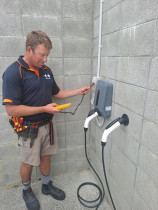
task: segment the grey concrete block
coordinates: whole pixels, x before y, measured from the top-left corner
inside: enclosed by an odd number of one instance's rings
[[[100,39],[97,38],[93,39],[93,57],[96,56],[98,56],[98,44],[99,40]],[[103,46],[103,45],[102,44],[102,46]],[[102,47],[102,49],[103,49],[103,48]]]
[[[158,197],[158,190],[157,185],[154,184],[146,174],[143,170],[138,169],[137,173],[136,182],[135,188],[138,193],[146,205],[144,206],[148,206],[148,210],[153,209],[153,210],[158,208],[157,195]],[[153,171],[150,172],[153,173]],[[143,203],[142,204],[143,206]]]
[[[2,103],[0,105],[0,113],[6,113],[6,110],[4,105],[2,105]],[[0,101],[2,102],[3,99],[2,98],[2,93],[1,91],[0,97]],[[9,127],[9,126],[8,125],[8,127]]]
[[[6,183],[4,174],[1,173],[0,176],[0,187],[2,187],[6,186]]]
[[[17,156],[18,152],[18,146],[14,144],[11,144],[7,145],[2,145],[0,148],[0,157],[1,155],[0,159],[3,160],[7,159],[8,158],[13,158]]]
[[[0,87],[0,92],[2,96],[2,85]],[[0,80],[0,84],[2,84],[2,80],[1,78]]]
[[[39,16],[23,15],[23,22],[24,34],[26,35],[30,32],[34,30],[41,30],[45,32],[49,37],[56,37],[60,38],[61,36],[61,18],[56,18],[49,16]]]
[[[158,91],[158,86],[157,82],[158,78],[158,73],[157,69],[158,65],[158,58],[156,57],[152,59],[152,61],[150,69],[149,82],[149,87],[148,85],[149,89],[150,89]]]
[[[60,114],[56,114],[55,113],[54,118],[57,124],[58,123],[65,122],[65,114],[59,113]],[[55,103],[60,104],[65,104],[65,101],[62,102],[60,99],[60,101],[54,100]]]
[[[65,142],[66,140],[65,141],[65,136],[61,137],[58,137],[58,144],[59,150],[62,149],[64,149],[66,144]]]
[[[115,102],[116,102],[125,107],[136,113],[141,115],[143,114],[143,110],[145,101],[145,95],[146,91],[142,88],[141,88],[131,85],[123,83],[118,82],[116,83],[116,87]]]
[[[92,49],[92,43],[90,39],[63,39],[63,51],[64,57],[71,58],[77,57],[81,58],[85,58],[85,57],[89,58],[91,57]]]
[[[1,42],[0,49],[0,56],[3,57],[15,57],[20,55],[24,55],[25,53],[25,38],[23,37],[0,37],[0,44]]]
[[[39,172],[40,175],[38,176],[38,170],[40,171],[38,167],[33,167],[32,173],[31,176],[31,182],[35,182],[40,180],[38,179],[41,178],[41,172],[40,174]]]
[[[67,169],[65,165],[65,161],[63,162],[59,162],[61,163],[56,162],[58,163],[53,163],[51,166],[51,176],[57,176],[57,175],[62,174],[67,172]],[[53,181],[53,177],[52,177],[52,181]]]
[[[10,125],[10,127],[2,130],[0,130],[0,133],[1,145],[5,144],[3,145],[7,145],[11,143],[11,144],[14,143],[18,143],[18,139],[17,141],[18,137],[17,134],[14,133],[14,131]]]
[[[141,210],[139,209],[147,210],[151,210],[149,206],[148,205],[139,194],[138,194],[135,190],[134,195],[133,201],[132,210]]]
[[[62,58],[49,58],[49,56],[46,64],[50,69],[51,69],[54,76],[62,76],[63,74],[63,69]]]
[[[154,33],[154,39],[153,52],[152,51],[153,55],[153,56],[157,56],[158,54],[158,45],[157,47],[158,43],[158,21],[156,21],[156,25]]]
[[[91,58],[64,58],[64,74],[67,75],[75,75],[86,74],[90,74],[91,72]]]
[[[92,76],[96,76],[97,75],[98,63],[98,57],[93,57],[92,64]]]
[[[121,128],[120,128],[116,130],[111,134],[111,139],[112,143],[116,145],[118,148],[119,146],[120,151],[126,156],[136,165],[137,165],[138,156],[139,148],[139,144],[140,146],[139,142],[129,136],[126,131],[125,131]]]
[[[10,173],[8,174],[4,174],[5,178],[6,184],[7,185],[19,184],[21,181],[21,179],[19,171],[18,172],[14,171],[12,171],[11,175]]]
[[[118,57],[102,57],[101,60],[101,68],[100,73],[101,77],[103,77],[101,76],[106,77],[111,79],[115,79],[116,78],[116,74],[117,70],[118,60],[119,60]]]
[[[71,161],[66,161],[66,165],[65,163],[66,168],[66,172],[75,171],[82,170],[86,170],[90,167],[89,166],[86,160],[85,159],[85,158],[80,159],[82,158],[78,159],[80,160],[75,161],[69,160]]]
[[[0,173],[2,173],[2,161],[0,159]]]
[[[116,119],[117,117],[121,117],[123,113],[124,114],[127,114],[129,118],[129,125],[126,127],[122,126],[122,128],[124,131],[125,132],[130,136],[140,142],[141,140],[141,135],[142,121],[142,117],[139,115],[125,108],[120,105],[116,104],[115,103],[113,108],[114,110],[114,118],[112,119]]]
[[[123,16],[123,14],[121,10],[121,4],[119,4],[115,7],[114,7],[106,12],[106,13],[103,14],[103,22],[102,33],[103,35],[109,33],[120,30],[122,26],[123,20],[122,14]]]
[[[88,106],[84,107],[86,106],[79,106],[77,110],[74,115],[68,114],[70,113],[66,114],[66,122],[73,121],[81,120],[85,120],[88,114],[90,109],[89,108]],[[74,113],[74,112],[76,108],[77,107],[72,105],[71,107],[66,109],[65,111],[69,111]]]
[[[27,14],[42,15],[40,14],[45,15],[49,15],[55,17],[60,17],[61,15],[61,0],[44,0],[46,1],[38,0],[30,0],[26,2],[27,1],[23,0],[21,2],[21,6],[22,14]]]
[[[65,161],[66,157],[66,153],[65,149],[60,149],[57,154],[52,155],[51,160],[52,164],[55,163],[59,163]]]
[[[93,122],[92,120],[89,126],[89,130],[90,136],[94,138],[95,140],[97,136],[97,134],[96,130],[97,132],[96,125],[96,121],[94,120]]]
[[[89,75],[71,75],[71,77],[68,75],[66,75],[65,78],[65,88],[66,90],[79,88],[84,86],[85,87],[89,87],[89,86],[91,83],[91,76]]]
[[[83,130],[84,120],[77,120],[79,121],[74,121],[66,122],[66,135],[81,134],[83,133]]]
[[[84,157],[85,157],[84,150],[84,146],[79,146],[81,147],[70,148],[68,149],[67,147],[66,154],[66,161],[71,161],[71,162],[80,160],[81,159]]]
[[[125,197],[122,190],[121,191],[119,184],[118,186],[114,179],[110,176],[109,176],[108,180],[110,189],[112,196],[114,202],[117,209],[120,210],[130,210],[131,206],[131,205]],[[109,202],[111,207],[112,205],[108,194],[108,204]]]
[[[112,9],[113,7],[117,7],[119,4],[122,5],[123,0],[106,0],[106,2],[104,2],[103,7],[103,11],[106,11]]]
[[[112,141],[111,157],[111,161],[110,172],[112,176],[118,183],[125,184],[124,188],[125,187],[127,187],[126,184],[129,184],[133,189],[134,185],[136,171],[136,167],[134,163],[129,159],[127,158],[125,154],[124,155],[120,149],[119,149],[117,145],[115,145]]]
[[[90,93],[88,96],[87,94],[86,97],[85,96],[83,100],[82,103],[81,103],[82,97],[82,95],[75,96],[71,98],[69,98],[65,100],[67,102],[65,103],[70,103],[70,101],[75,108],[79,105],[80,102],[81,104],[83,106],[87,106],[88,103],[89,105],[90,99]]]
[[[118,51],[119,55],[126,56],[131,56],[148,55],[152,54],[153,49],[154,45],[154,41],[155,35],[154,35],[156,23],[156,21],[150,21],[152,22],[148,22],[141,25],[131,27],[120,31],[120,38]]]
[[[93,15],[95,19],[99,14],[100,8],[100,3],[99,2],[101,1],[95,0],[93,2],[93,12],[94,14]]]
[[[116,162],[115,164],[112,160],[110,166],[110,174],[112,174],[112,177],[115,176],[114,178],[117,184],[117,192],[121,192],[123,198],[127,200],[130,205],[132,204],[132,202],[134,187],[134,177],[132,178],[132,177],[128,178],[126,175],[128,174],[124,174],[124,170],[122,170],[122,167],[118,166]],[[131,178],[133,179],[132,182],[133,180],[132,186],[129,180]],[[127,167],[126,170],[129,170]],[[115,173],[116,175],[113,174]],[[117,197],[119,197],[118,195]]]
[[[95,38],[99,36],[99,17],[98,17],[94,19],[93,22],[93,38]]]
[[[140,148],[140,153],[139,157],[138,166],[144,173],[148,178],[148,180],[149,180],[155,184],[157,186],[158,186],[158,182],[157,175],[158,171],[157,156],[156,156],[152,153],[146,148],[142,145]]]
[[[91,17],[92,15],[93,1],[91,0],[83,1],[85,0],[64,0],[63,3],[63,17]]]
[[[158,93],[153,91],[148,91],[147,93],[147,97],[145,107],[145,112],[144,114],[145,118],[157,124],[158,124],[158,104],[157,106],[158,100]]]
[[[83,134],[79,134],[67,135],[66,138],[66,143],[65,148],[67,149],[72,148],[70,149],[75,148],[80,146],[84,146],[85,141],[84,138],[84,134],[82,133]]]
[[[65,123],[63,122],[59,123],[56,123],[56,127],[58,135],[58,137],[64,137],[65,135]]]
[[[61,58],[62,56],[62,40],[58,38],[51,38],[52,43],[53,47],[50,53],[49,57],[57,58]]]
[[[114,32],[116,33],[109,34],[102,37],[102,56],[106,57],[107,56],[118,56],[120,53],[117,51],[120,50],[119,44],[120,40],[120,32]]]
[[[1,0],[1,13],[10,14],[21,14],[21,9],[20,4],[19,2],[21,1],[17,0],[13,1],[9,1],[9,2],[5,0]]]
[[[124,57],[118,59],[117,79],[117,80],[136,85],[147,88],[149,74],[150,58],[148,57]]]
[[[4,14],[1,14],[0,17],[0,36],[21,36],[23,35],[22,24],[21,17],[20,15],[6,14],[8,15]]]
[[[54,76],[54,78],[58,87],[61,89],[64,89],[64,76],[63,75],[61,76]]]
[[[157,4],[157,0],[153,0],[152,3],[152,5],[150,1],[148,1],[148,0],[140,2],[139,0],[135,0],[131,2],[130,0],[126,0],[128,1],[123,1],[121,4],[121,10],[123,19],[123,23],[122,21],[124,27],[138,24],[146,22],[150,20],[156,19],[157,17],[157,11],[158,7]]]
[[[2,165],[3,173],[7,173],[5,174],[9,173],[12,173],[14,171],[20,171],[20,166],[22,161],[20,157],[17,157],[13,158],[5,159],[2,161]]]
[[[80,19],[76,18],[64,18],[63,21],[63,38],[92,38],[92,19],[90,18],[84,18]]]
[[[144,120],[143,124],[143,128],[142,135],[141,143],[147,148],[154,154],[157,156],[158,156],[158,152],[157,147],[158,149],[158,143],[157,139],[158,135],[158,125],[155,124],[149,121]]]
[[[0,114],[1,118],[0,116],[0,122],[1,126],[0,129],[3,130],[10,128],[11,128],[9,123],[8,116],[6,112]]]

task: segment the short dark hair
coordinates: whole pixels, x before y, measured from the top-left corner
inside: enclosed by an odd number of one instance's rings
[[[44,44],[45,47],[49,49],[52,49],[52,43],[50,39],[46,33],[40,30],[36,30],[38,31],[33,31],[28,34],[26,38],[26,49],[29,45],[33,51],[38,45],[43,44]]]

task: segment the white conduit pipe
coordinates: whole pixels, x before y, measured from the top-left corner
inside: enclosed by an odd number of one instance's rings
[[[99,28],[99,36],[98,51],[98,61],[97,74],[97,78],[99,78],[100,74],[100,67],[101,53],[101,49],[102,47],[101,42],[102,28],[102,16],[103,6],[104,0],[100,0],[100,13]]]
[[[101,77],[100,76],[100,68],[101,56],[101,52],[102,44],[101,46],[102,38],[102,20],[103,6],[104,0],[100,0],[100,13],[99,28],[99,36],[98,51],[98,61],[97,74],[97,78]],[[102,119],[102,122],[99,122],[99,120],[97,116],[96,121],[98,126],[101,127],[102,127],[105,121],[105,119]]]

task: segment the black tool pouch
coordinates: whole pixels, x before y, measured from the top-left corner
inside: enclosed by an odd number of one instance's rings
[[[11,118],[10,120],[9,118],[9,122],[12,127],[13,129],[14,127],[14,123]]]
[[[34,143],[34,140],[37,138],[38,134],[39,127],[35,126],[37,127],[33,127],[33,129],[31,126],[30,131],[30,140],[31,138],[30,143],[30,147],[31,149]]]
[[[16,134],[18,134],[18,137],[22,137],[22,138],[25,142],[30,136],[30,127],[27,128],[21,132]]]

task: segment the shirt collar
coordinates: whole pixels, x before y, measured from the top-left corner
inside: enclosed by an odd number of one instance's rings
[[[30,69],[29,65],[23,60],[23,57],[25,56],[19,56],[18,60],[25,68]],[[39,69],[43,70],[46,69],[46,66],[44,65],[42,66],[43,67],[38,69],[41,70]]]
[[[24,56],[19,56],[18,60],[22,65],[28,69],[30,68],[28,65],[23,59]]]

